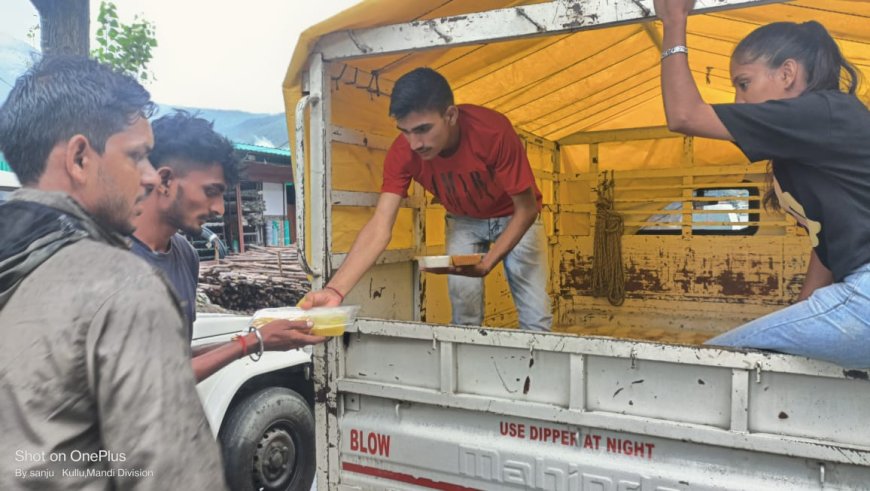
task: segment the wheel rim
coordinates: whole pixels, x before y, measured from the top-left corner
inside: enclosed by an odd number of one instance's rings
[[[253,477],[257,489],[261,488],[269,491],[278,490],[286,490],[295,475],[297,455],[296,444],[289,427],[286,423],[279,422],[270,426],[263,434],[255,452],[254,459]]]

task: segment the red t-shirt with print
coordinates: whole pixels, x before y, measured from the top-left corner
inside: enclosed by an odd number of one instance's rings
[[[533,173],[522,142],[505,116],[495,111],[475,105],[459,105],[460,144],[456,151],[448,157],[437,156],[429,161],[424,160],[411,149],[405,137],[401,135],[397,137],[391,146],[385,159],[382,192],[388,192],[407,197],[407,191],[412,179],[418,182],[429,192],[438,198],[448,212],[452,214],[477,218],[492,218],[512,215],[514,211],[512,196],[532,188],[536,196],[538,209],[541,210],[542,196],[535,182]]]

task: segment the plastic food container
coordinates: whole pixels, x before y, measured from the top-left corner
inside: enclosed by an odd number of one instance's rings
[[[418,265],[427,271],[435,273],[444,273],[448,272],[448,268],[452,266],[454,267],[471,266],[478,264],[482,260],[483,254],[470,254],[466,255],[456,255],[426,256],[417,257]]]
[[[250,325],[256,328],[260,328],[271,321],[280,319],[287,320],[312,320],[314,324],[310,333],[319,336],[339,336],[345,333],[346,327],[353,324],[360,306],[339,306],[337,307],[317,307],[307,310],[296,307],[272,308],[258,310],[254,315]]]
[[[430,269],[447,268],[451,265],[450,256],[446,255],[440,256],[426,256],[418,257],[417,259],[420,267],[428,270]]]

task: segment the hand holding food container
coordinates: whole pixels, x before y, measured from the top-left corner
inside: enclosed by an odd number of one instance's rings
[[[310,336],[339,336],[343,334],[348,326],[353,324],[360,306],[338,306],[336,307],[316,307],[308,309],[302,309],[298,307],[292,307],[261,309],[255,313],[251,322],[252,327],[259,328],[275,320],[298,321],[308,321],[312,323]]]
[[[464,255],[454,255],[426,256],[416,257],[421,270],[436,274],[464,274],[475,268],[482,260],[484,254],[468,254]]]
[[[324,342],[327,338],[311,333],[314,323],[306,319],[291,320],[275,318],[258,322],[255,328],[253,319],[246,334],[241,333],[233,338],[234,341],[239,341],[242,345],[243,356],[247,354],[255,361],[259,360],[264,351],[286,351]]]

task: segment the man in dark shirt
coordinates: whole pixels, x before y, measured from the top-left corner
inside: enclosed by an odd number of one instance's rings
[[[192,246],[177,232],[181,231],[199,236],[205,223],[224,213],[223,195],[228,185],[237,181],[237,163],[231,142],[215,132],[210,122],[182,111],[154,120],[153,125],[155,145],[149,157],[157,172],[160,181],[153,193],[142,202],[143,213],[135,220],[136,230],[133,237],[133,251],[163,273],[172,285],[186,315],[188,340],[192,339],[192,325],[196,317],[196,293],[199,271],[198,258]],[[274,321],[260,328],[264,350],[287,350],[325,341],[323,337],[309,335],[306,324],[301,322]],[[251,333],[235,342],[229,343],[193,357],[192,364],[197,383],[245,354],[246,348],[257,349],[258,339]]]
[[[174,234],[170,237],[168,249],[164,252],[152,249],[133,234],[131,251],[144,259],[153,267],[163,272],[173,287],[184,312],[187,329],[188,341],[192,341],[192,325],[196,318],[196,282],[192,282],[189,278],[199,278],[199,260],[195,250],[181,234]]]

